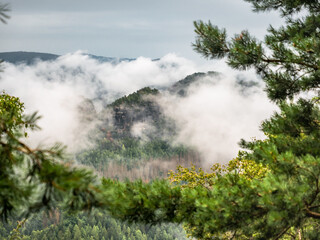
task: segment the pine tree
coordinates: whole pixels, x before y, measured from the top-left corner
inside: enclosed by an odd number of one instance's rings
[[[93,239],[99,239],[99,234],[100,230],[99,230],[98,226],[94,225],[92,229],[91,235],[95,238]]]
[[[70,209],[81,209],[90,208],[97,203],[95,198],[96,188],[96,178],[91,171],[84,169],[80,169],[68,164],[64,147],[58,144],[48,148],[32,148],[24,143],[29,131],[38,129],[37,122],[39,117],[36,113],[29,116],[24,115],[24,106],[18,98],[2,93],[0,96],[0,193],[0,216],[2,220],[6,220],[10,214],[15,215],[23,214],[27,216],[32,212],[37,211],[45,207],[49,210],[53,210],[58,205],[66,207]]]
[[[105,179],[103,183],[106,190],[116,186],[111,202],[110,195],[105,197],[109,205],[106,207],[116,216],[133,221],[142,221],[154,223],[170,221],[180,223],[187,223],[193,236],[202,239],[271,239],[290,238],[317,239],[320,229],[318,223],[320,216],[320,189],[319,185],[320,173],[320,113],[319,104],[320,96],[302,98],[299,94],[303,92],[318,91],[320,83],[320,5],[319,0],[245,0],[251,3],[255,12],[278,10],[286,21],[286,25],[277,29],[270,26],[264,41],[260,41],[250,35],[248,31],[243,31],[231,38],[227,38],[227,31],[208,22],[198,21],[194,23],[197,36],[194,45],[195,50],[208,59],[225,59],[232,68],[240,70],[254,69],[266,83],[266,91],[270,99],[279,105],[280,111],[264,122],[261,127],[268,139],[249,142],[242,140],[240,145],[248,150],[239,153],[236,163],[232,162],[224,168],[217,166],[205,183],[190,187],[172,186],[164,181],[155,181],[149,185],[139,182],[116,183]],[[251,176],[243,173],[249,173],[252,166],[264,169],[261,174]],[[121,206],[118,202],[124,202],[127,206]],[[246,161],[253,163],[248,165]],[[191,174],[190,179],[194,179]]]
[[[74,225],[73,232],[73,239],[76,240],[81,240],[81,232],[78,226],[79,225]]]
[[[108,234],[108,233],[105,227],[102,227],[101,230],[101,236],[107,238]]]
[[[64,234],[64,239],[72,239],[72,235],[70,229],[70,227],[68,226],[65,231]]]

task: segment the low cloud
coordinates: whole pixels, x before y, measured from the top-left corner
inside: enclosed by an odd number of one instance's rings
[[[85,136],[99,122],[95,115],[104,106],[110,103],[117,98],[131,93],[143,87],[148,86],[164,89],[174,83],[195,72],[205,72],[213,69],[223,73],[218,77],[207,78],[188,88],[187,96],[181,97],[171,93],[165,93],[156,100],[161,107],[163,114],[174,120],[178,128],[175,142],[195,147],[200,153],[207,163],[220,162],[224,163],[235,157],[239,148],[237,144],[241,138],[249,139],[253,137],[262,138],[263,134],[259,130],[260,123],[269,116],[276,107],[268,101],[261,84],[250,88],[236,84],[239,75],[222,65],[200,66],[186,59],[173,54],[169,54],[155,61],[149,58],[140,57],[132,61],[125,61],[117,63],[99,62],[80,51],[64,55],[53,61],[40,61],[30,66],[22,64],[16,65],[3,63],[4,70],[0,75],[0,88],[13,95],[21,98],[25,104],[27,113],[37,111],[43,116],[39,123],[42,131],[31,134],[28,140],[32,144],[39,143],[47,144],[58,141],[68,146],[69,150],[73,151],[91,144]],[[143,140],[147,140],[145,130],[151,131],[149,123],[133,125],[132,133]],[[250,73],[242,78],[247,79],[252,79],[259,82],[254,74]],[[87,111],[79,111],[79,107],[85,104]],[[84,116],[89,112],[89,119],[84,120]]]
[[[68,145],[69,149],[76,149],[88,144],[82,137],[94,124],[93,121],[85,128],[79,114],[79,105],[83,104],[83,99],[91,99],[97,111],[101,110],[101,106],[104,106],[117,98],[131,93],[145,86],[150,86],[162,88],[167,86],[200,69],[194,63],[186,59],[179,57],[174,54],[169,54],[156,61],[149,58],[140,57],[133,61],[124,61],[117,64],[106,62],[99,62],[80,51],[74,53],[66,54],[53,61],[39,61],[30,66],[25,64],[15,65],[8,63],[3,64],[4,71],[0,75],[0,89],[20,98],[25,104],[27,113],[38,111],[43,118],[38,122],[43,131],[32,133],[29,138],[29,142],[47,144],[58,141]]]
[[[265,137],[259,129],[261,122],[269,116],[275,109],[274,105],[270,103],[262,89],[262,82],[247,82],[251,87],[245,87],[235,80],[240,76],[230,72],[227,74],[222,74],[219,76],[206,77],[205,81],[197,81],[200,83],[190,87],[186,97],[180,97],[176,95],[167,94],[158,101],[162,108],[165,115],[173,119],[178,127],[176,142],[195,147],[200,153],[205,161],[204,165],[208,166],[214,163],[225,163],[234,158],[239,150],[238,142],[243,138],[249,140],[253,137],[260,139]],[[248,74],[242,78],[246,79],[256,79],[255,75]]]
[[[133,136],[140,139],[144,143],[150,140],[149,135],[151,134],[155,134],[156,129],[155,128],[153,124],[147,121],[148,122],[144,121],[146,122],[138,122],[134,124],[131,128],[131,132],[132,136]]]

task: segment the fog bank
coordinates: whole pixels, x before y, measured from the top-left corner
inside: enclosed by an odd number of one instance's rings
[[[195,147],[200,153],[207,163],[220,162],[224,163],[236,156],[239,148],[237,144],[241,138],[249,139],[253,137],[262,138],[263,134],[258,130],[262,120],[270,116],[275,106],[269,102],[263,90],[263,85],[254,74],[249,72],[242,76],[244,81],[251,80],[258,82],[257,86],[246,88],[236,83],[240,73],[232,71],[223,64],[209,63],[205,66],[198,66],[191,61],[173,54],[169,54],[157,60],[141,57],[131,61],[125,61],[117,63],[100,62],[79,51],[74,53],[66,54],[53,61],[39,61],[33,65],[15,65],[7,63],[3,64],[4,70],[0,75],[0,88],[13,95],[21,98],[25,105],[27,113],[38,111],[42,118],[39,122],[42,131],[31,134],[28,140],[31,144],[47,144],[58,141],[68,146],[71,152],[90,145],[86,137],[86,133],[95,126],[98,120],[92,120],[84,123],[79,112],[79,107],[85,99],[91,99],[97,111],[117,98],[131,93],[146,86],[155,87],[162,90],[176,82],[195,72],[217,71],[222,72],[220,76],[198,81],[198,83],[190,86],[186,97],[181,97],[171,93],[165,93],[155,101],[159,104],[164,114],[174,120],[178,128],[176,142]],[[137,135],[141,134],[138,130],[147,127],[143,125],[136,125],[132,131]]]

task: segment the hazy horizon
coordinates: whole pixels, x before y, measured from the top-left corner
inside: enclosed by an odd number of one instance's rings
[[[21,51],[42,52],[62,55],[82,50],[94,55],[121,58],[137,58],[141,56],[151,58],[161,58],[170,52],[197,62],[205,62],[200,56],[193,51],[191,44],[195,39],[193,21],[197,20],[210,21],[214,24],[227,29],[229,37],[247,28],[254,35],[261,39],[266,32],[266,28],[271,24],[277,26],[282,22],[276,12],[260,14],[252,13],[250,4],[240,0],[205,0],[201,1],[189,0],[165,0],[160,2],[144,0],[132,1],[127,0],[111,1],[94,0],[89,2],[84,0],[56,1],[30,0],[31,1],[11,0],[9,3],[12,10],[8,13],[11,17],[6,25],[1,24],[2,37],[0,41],[0,52]]]

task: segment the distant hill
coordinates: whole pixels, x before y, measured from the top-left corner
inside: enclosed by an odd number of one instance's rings
[[[84,54],[87,55],[92,58],[100,62],[110,62],[115,63],[125,61],[132,61],[136,59],[134,58],[120,58],[110,57],[98,56],[90,54]]]
[[[44,61],[48,61],[55,60],[62,55],[59,55],[47,53],[31,52],[18,51],[16,52],[1,52],[0,55],[0,59],[6,62],[17,64],[23,63],[29,65],[31,65],[35,63],[39,60]],[[85,53],[82,55],[87,55],[91,58],[96,60],[100,62],[106,62],[117,63],[123,61],[131,61],[136,59],[130,58],[118,58],[110,57],[98,56],[90,54],[85,54]]]
[[[183,97],[186,96],[188,87],[197,82],[197,81],[206,77],[216,77],[216,79],[219,75],[219,73],[218,72],[210,71],[205,73],[201,72],[194,73],[177,82],[170,87],[168,88],[169,92],[177,94]]]
[[[76,158],[79,163],[91,166],[98,170],[103,176],[121,179],[129,178],[130,179],[142,178],[145,180],[149,180],[160,177],[165,177],[168,171],[174,169],[179,165],[187,166],[191,162],[199,167],[201,158],[197,151],[190,147],[174,143],[174,139],[177,132],[177,128],[174,121],[163,114],[161,108],[154,99],[160,98],[166,92],[170,92],[181,97],[185,97],[190,86],[197,83],[204,77],[213,77],[219,74],[212,72],[206,73],[197,73],[190,75],[168,88],[161,90],[154,88],[146,87],[139,90],[128,95],[120,97],[113,102],[105,106],[101,112],[97,114],[90,99],[87,99],[80,107],[81,112],[80,116],[83,116],[84,124],[94,118],[95,115],[99,118],[99,123],[93,132],[94,134],[91,141],[95,142],[94,147],[87,150],[83,150],[76,154]]]
[[[0,59],[6,62],[12,63],[15,64],[24,63],[28,65],[32,65],[36,60],[40,60],[45,61],[54,60],[58,58],[60,56],[58,55],[46,53],[30,52],[24,52],[20,51],[18,52],[4,52],[0,53]]]

